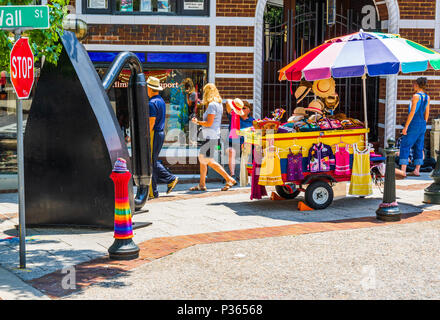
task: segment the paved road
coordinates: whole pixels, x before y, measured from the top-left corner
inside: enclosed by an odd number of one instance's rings
[[[373,228],[330,232],[203,245],[188,248],[171,255],[144,265],[126,275],[105,281],[67,298],[72,299],[440,299],[440,293],[440,221],[433,221]]]

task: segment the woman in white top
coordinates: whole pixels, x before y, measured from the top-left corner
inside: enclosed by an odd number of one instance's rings
[[[210,82],[203,87],[203,105],[208,106],[207,109],[203,115],[203,121],[196,120],[198,118],[192,118],[191,122],[202,126],[202,138],[203,142],[201,146],[198,158],[200,163],[200,180],[199,185],[190,188],[190,191],[207,191],[206,184],[207,167],[209,166],[222,176],[225,179],[226,183],[222,191],[227,191],[234,185],[237,183],[224,169],[221,165],[214,160],[214,150],[219,146],[220,136],[220,129],[223,111],[222,99],[215,85]]]

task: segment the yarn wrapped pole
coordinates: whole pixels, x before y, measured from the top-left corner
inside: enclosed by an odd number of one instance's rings
[[[139,254],[139,247],[132,241],[133,235],[132,216],[129,201],[128,184],[131,178],[131,173],[127,171],[116,171],[114,169],[110,176],[114,183],[115,197],[115,207],[114,230],[114,242],[108,250],[110,259],[121,260],[129,260],[138,258]],[[117,163],[121,163],[123,159],[118,159]],[[125,164],[125,159],[123,163]]]

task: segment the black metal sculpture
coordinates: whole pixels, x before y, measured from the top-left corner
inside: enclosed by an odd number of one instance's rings
[[[114,195],[113,184],[109,177],[113,164],[118,157],[130,159],[123,136],[105,89],[86,51],[72,32],[66,31],[62,37],[63,50],[58,65],[45,64],[38,82],[27,122],[24,141],[25,165],[25,196],[27,225],[52,226],[59,225],[100,227],[112,229],[114,218]],[[128,169],[136,174],[138,180],[148,186],[148,176],[151,172],[151,164],[148,162],[144,171],[137,169],[139,159],[136,158],[134,167],[128,163]],[[144,154],[148,159],[149,149],[147,136],[149,129],[145,126],[136,143],[141,143],[147,139],[143,146],[135,147],[137,154]],[[145,94],[139,93],[142,97],[133,99],[140,102],[144,99],[144,108],[133,108],[146,114],[145,106],[146,100],[145,80],[141,71],[133,75],[139,82],[143,82]],[[133,187],[130,181],[129,188],[130,207],[134,213]],[[137,114],[133,116],[144,117],[144,123],[148,124],[143,114]]]
[[[110,66],[102,81],[105,89],[109,90],[117,79],[124,66],[128,64],[131,70],[131,74],[128,86],[128,102],[130,118],[130,127],[132,146],[133,179],[137,187],[137,192],[135,200],[135,207],[137,211],[142,208],[147,200],[149,188],[151,182],[152,170],[151,157],[150,152],[151,148],[149,124],[147,120],[147,114],[149,114],[148,100],[146,86],[145,77],[142,71],[142,66],[137,56],[130,52],[121,52],[115,59]]]

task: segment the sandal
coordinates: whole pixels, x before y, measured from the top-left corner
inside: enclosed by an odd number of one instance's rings
[[[199,185],[192,187],[188,190],[191,191],[207,191],[206,185],[205,187],[202,187]]]
[[[237,181],[235,180],[232,181],[234,182],[227,182],[223,188],[222,187],[221,191],[227,191],[233,186],[237,184]]]
[[[419,175],[414,174],[414,172],[411,172],[406,175],[409,176],[420,177],[420,173]]]

